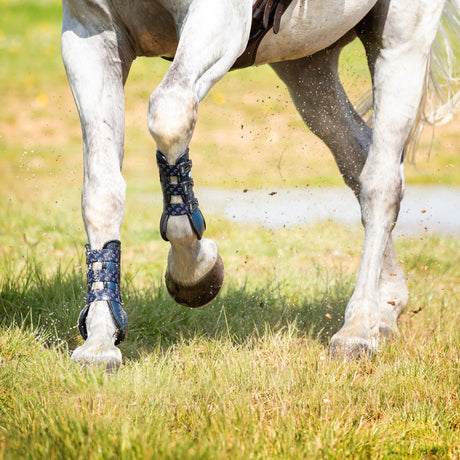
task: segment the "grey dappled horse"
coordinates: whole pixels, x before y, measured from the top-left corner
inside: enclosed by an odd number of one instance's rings
[[[166,275],[166,283],[171,296],[180,303],[192,307],[208,304],[218,293],[223,283],[224,269],[215,241],[202,238],[205,224],[194,195],[188,147],[196,122],[198,105],[212,86],[232,68],[269,63],[288,88],[295,104],[306,125],[325,142],[332,152],[346,183],[351,187],[360,203],[365,236],[360,268],[354,292],[346,309],[344,325],[332,338],[330,351],[333,356],[353,357],[372,353],[383,338],[397,331],[397,320],[409,300],[404,273],[398,265],[391,236],[398,214],[404,183],[401,158],[407,140],[421,113],[434,42],[439,25],[448,20],[457,28],[460,10],[459,0],[159,0],[63,0],[62,56],[81,120],[84,149],[84,181],[82,193],[82,210],[87,236],[88,291],[87,304],[79,319],[79,328],[86,342],[72,353],[76,361],[118,366],[122,359],[117,345],[127,333],[127,320],[120,295],[120,231],[125,207],[125,183],[121,173],[124,150],[124,86],[132,61],[138,56],[164,56],[174,60],[161,83],[149,98],[148,127],[157,147],[157,158],[164,199],[164,209],[160,224],[161,236],[171,244]],[[357,36],[363,42],[373,82],[372,130],[361,118],[350,103],[338,79],[337,67],[340,50]],[[455,60],[446,33],[444,42],[453,64]]]

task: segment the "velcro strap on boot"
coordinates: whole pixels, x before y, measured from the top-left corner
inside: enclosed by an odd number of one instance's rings
[[[120,266],[121,250],[119,241],[110,241],[104,245],[104,248],[100,250],[91,250],[90,246],[86,244],[86,261],[88,266],[87,277],[87,281],[88,287],[86,305],[80,314],[78,324],[81,335],[86,341],[87,333],[86,320],[90,305],[95,301],[106,301],[117,329],[115,345],[119,343],[127,336],[128,324],[126,312],[124,311],[120,288]]]
[[[167,241],[166,233],[168,220],[170,216],[178,216],[187,215],[192,228],[198,239],[201,239],[206,227],[204,218],[200,210],[198,201],[194,195],[193,188],[194,182],[191,176],[192,161],[189,158],[189,148],[177,159],[174,165],[169,164],[165,156],[159,151],[157,151],[157,163],[159,168],[160,180],[163,194],[164,208],[160,223],[160,232],[163,239]],[[178,196],[182,198],[182,203],[171,203],[171,196]]]

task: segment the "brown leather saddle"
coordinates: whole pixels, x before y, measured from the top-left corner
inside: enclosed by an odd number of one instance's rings
[[[280,26],[281,17],[293,0],[257,0],[253,7],[252,22],[249,41],[245,50],[233,65],[231,70],[252,66],[254,64],[258,48],[265,35],[273,28],[273,32],[277,34],[279,30]]]
[[[245,50],[232,66],[231,70],[252,66],[255,61],[257,51],[260,43],[266,34],[273,28],[273,32],[277,35],[280,25],[281,17],[293,0],[259,0],[253,5],[252,22],[249,40]],[[171,61],[175,58],[167,57],[162,57],[167,60]]]

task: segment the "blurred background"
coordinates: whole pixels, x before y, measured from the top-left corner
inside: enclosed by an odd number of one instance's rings
[[[71,261],[81,256],[85,236],[80,213],[80,191],[82,180],[82,142],[78,117],[60,56],[61,2],[54,0],[0,0],[0,175],[1,222],[0,253],[4,264],[11,265],[31,255],[47,260],[51,257]],[[274,227],[309,223],[313,219],[334,219],[350,225],[358,225],[359,217],[358,206],[344,186],[332,156],[322,142],[309,132],[296,112],[285,88],[268,66],[231,72],[212,89],[200,106],[198,121],[191,148],[198,194],[211,228],[232,219]],[[126,85],[126,130],[124,176],[128,184],[126,217],[122,232],[124,238],[142,254],[151,244],[150,250],[160,251],[162,264],[167,250],[166,245],[157,245],[161,202],[157,170],[154,157],[155,146],[148,132],[146,117],[149,96],[166,72],[169,63],[161,59],[140,58],[135,61]],[[460,180],[460,117],[433,132],[430,128],[423,133],[415,164],[406,164],[407,183],[415,187],[417,198],[429,186],[448,186],[453,195],[441,195],[438,201],[453,205],[450,196],[458,199]],[[362,47],[356,40],[343,52],[340,63],[340,74],[352,101],[356,101],[370,85]],[[437,218],[427,219],[426,206],[417,204],[414,212],[421,225],[416,229],[404,228],[401,232],[442,231]],[[447,230],[456,234],[455,221]],[[457,214],[446,208],[444,216]],[[432,187],[426,196],[433,196]]]

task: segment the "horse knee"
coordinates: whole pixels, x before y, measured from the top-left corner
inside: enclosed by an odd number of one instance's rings
[[[157,147],[168,159],[172,163],[187,147],[192,136],[197,116],[198,100],[195,94],[189,89],[183,86],[162,84],[153,92],[149,99],[148,120],[148,126],[151,134],[157,145]]]
[[[109,173],[93,175],[90,177],[86,177],[84,183],[82,191],[82,198],[87,212],[93,209],[104,208],[109,207],[116,210],[124,208],[126,188],[126,183],[120,172],[115,172]]]

